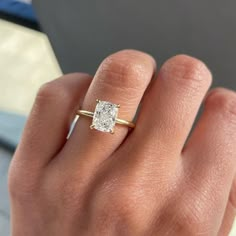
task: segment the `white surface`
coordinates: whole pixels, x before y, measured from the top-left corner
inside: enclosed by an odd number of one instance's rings
[[[30,110],[36,94],[41,84],[56,78],[61,74],[61,72],[51,48],[47,37],[42,33],[1,20],[0,21],[0,110],[5,110],[26,115]]]
[[[0,109],[6,110],[15,113],[27,115],[30,110],[37,91],[40,85],[45,82],[53,79],[61,75],[61,72],[53,53],[48,40],[44,34],[1,20],[0,21]],[[10,236],[9,223],[10,219],[9,214],[9,205],[7,185],[7,178],[8,168],[11,158],[11,154],[0,148],[0,236]],[[8,135],[8,139],[14,136],[16,142],[19,137],[21,126],[23,126],[24,118],[17,117],[13,115],[9,114],[0,113],[0,136],[4,132]]]

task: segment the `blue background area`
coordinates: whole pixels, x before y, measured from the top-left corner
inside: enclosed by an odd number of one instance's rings
[[[18,17],[34,22],[37,22],[36,16],[31,4],[29,4],[17,1],[18,0],[0,0],[0,12],[2,12]]]
[[[0,111],[0,145],[1,147],[1,143],[7,145],[13,149],[17,146],[24,126],[26,121],[26,117],[22,116],[17,114]]]

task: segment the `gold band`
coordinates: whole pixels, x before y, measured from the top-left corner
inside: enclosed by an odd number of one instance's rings
[[[116,123],[118,124],[127,126],[131,128],[135,128],[135,124],[132,122],[117,118],[116,119]],[[94,113],[89,111],[83,110],[77,110],[77,115],[80,115],[89,117],[93,118]]]

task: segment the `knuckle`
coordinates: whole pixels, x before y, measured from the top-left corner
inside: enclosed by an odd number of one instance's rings
[[[174,232],[179,235],[212,235],[214,234],[210,234],[210,230],[208,225],[206,223],[206,217],[204,213],[199,210],[193,209],[193,206],[191,205],[187,202],[178,200],[178,202],[174,201],[165,209],[164,210],[161,217],[163,218],[162,220],[165,225],[167,220],[170,225],[171,223],[171,231]]]
[[[200,233],[199,230],[205,228],[204,225],[204,214],[201,214],[200,211],[192,211],[192,207],[189,208],[189,205],[183,204],[180,206],[181,211],[179,211],[179,214],[177,218],[177,221],[180,227],[181,226],[191,235],[195,235]]]
[[[112,212],[117,212],[118,215],[122,215],[124,216],[131,210],[132,212],[133,208],[131,203],[133,202],[129,200],[131,199],[126,197],[127,195],[125,191],[124,193],[124,190],[120,188],[117,188],[113,189],[108,191],[110,192],[105,193],[106,190],[101,190],[101,199],[102,203],[100,206],[105,204],[106,206],[107,207],[102,207],[102,209],[112,209],[111,213]]]
[[[105,222],[112,220],[111,224],[119,224],[119,222],[123,222],[123,226],[129,228],[134,225],[137,230],[137,227],[142,227],[140,224],[140,219],[144,219],[144,210],[146,206],[139,200],[136,193],[139,191],[131,190],[126,186],[121,183],[116,183],[114,184],[108,181],[109,182],[105,183],[97,189],[95,194],[96,198],[96,208],[94,209],[98,214],[98,219],[103,219],[100,221]]]
[[[192,86],[195,88],[201,86],[201,84],[205,86],[205,84],[210,85],[212,80],[212,76],[211,73],[205,64],[201,61],[195,58],[185,55],[178,55],[171,58],[165,62],[161,70],[161,74],[166,76],[164,77],[171,77],[169,78],[175,80],[179,83],[183,83],[187,85],[188,86]]]
[[[155,66],[155,62],[153,58],[147,54],[138,51],[130,50],[125,50],[111,55],[104,60],[101,65],[98,71],[99,77],[102,82],[108,83],[117,86],[132,88],[139,88],[141,85],[142,87],[147,83],[148,79],[146,78],[151,78]]]
[[[236,94],[232,91],[230,91],[226,89],[221,88],[217,88],[217,89],[212,90],[205,100],[205,106],[209,109],[213,109],[217,111],[220,111],[225,118],[232,122],[236,123]]]
[[[50,192],[56,193],[58,198],[64,206],[66,211],[67,209],[69,213],[70,212],[74,212],[75,210],[80,208],[82,201],[84,192],[80,190],[82,189],[80,185],[81,185],[83,181],[81,177],[80,180],[80,184],[78,184],[78,180],[77,176],[72,177],[72,176],[67,177],[63,180],[59,179],[56,174],[48,183],[47,182],[48,188],[55,190]],[[79,189],[80,191],[77,190]]]
[[[57,99],[65,100],[69,98],[70,98],[70,91],[68,91],[67,87],[62,85],[62,83],[58,83],[57,80],[53,80],[42,85],[39,90],[37,94],[36,100],[41,101],[45,101]]]
[[[40,88],[37,95],[38,98],[46,98],[54,96],[53,97],[56,95],[55,92],[56,94],[55,89],[55,83],[51,82],[46,82],[48,83],[43,84]]]
[[[38,190],[37,185],[35,182],[35,178],[34,174],[30,171],[23,170],[14,165],[11,164],[9,171],[8,178],[8,187],[9,193],[12,199],[17,200],[22,202],[26,202],[29,201],[34,198],[35,192],[37,196],[37,194]]]

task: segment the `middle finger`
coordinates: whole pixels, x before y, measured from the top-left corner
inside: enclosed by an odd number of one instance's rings
[[[169,164],[174,164],[176,159],[180,156],[183,147],[192,126],[200,105],[211,83],[211,74],[205,64],[194,58],[183,55],[179,55],[168,60],[161,68],[157,79],[153,84],[144,99],[137,122],[137,127],[127,141],[127,145],[136,146],[138,151],[142,154],[143,158],[147,160],[147,155],[144,153],[155,153],[155,155],[149,156],[159,163],[166,165]],[[167,160],[166,156],[170,157]],[[159,158],[155,159],[157,155]]]

